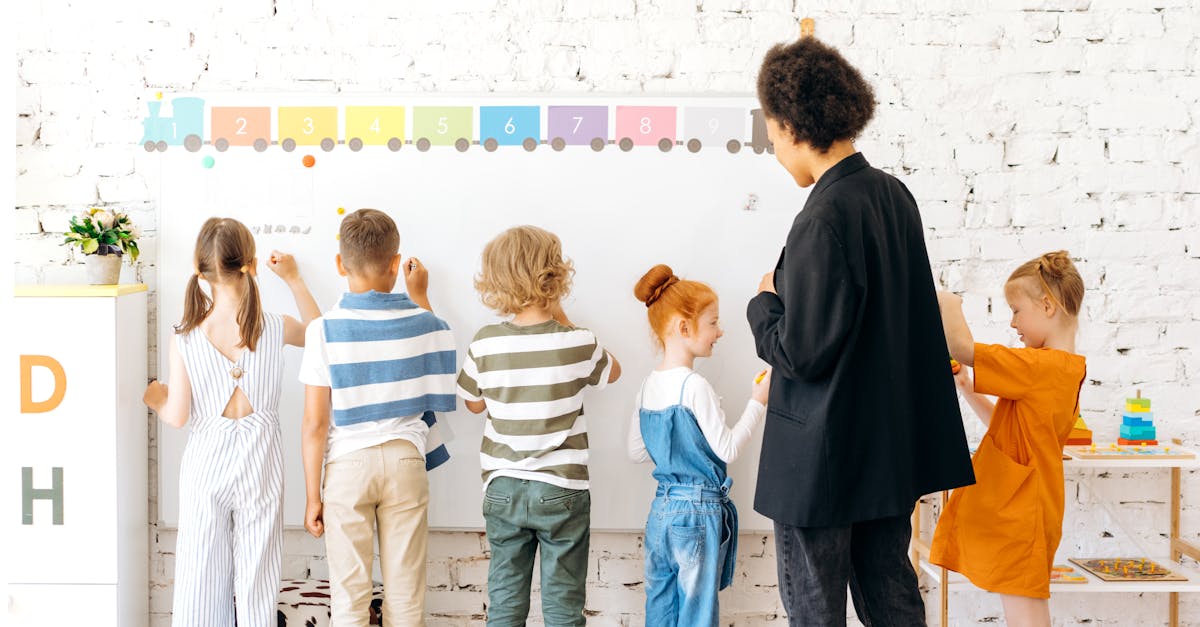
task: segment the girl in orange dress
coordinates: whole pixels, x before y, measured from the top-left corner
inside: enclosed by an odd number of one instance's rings
[[[933,539],[930,562],[964,574],[977,587],[1000,594],[1009,626],[1050,626],[1048,601],[1050,574],[1061,535],[1064,506],[1063,449],[1078,412],[1078,397],[1085,375],[1085,358],[1075,353],[1077,319],[1084,291],[1082,278],[1064,250],[1040,256],[1016,268],[1005,285],[1005,297],[1012,312],[1011,327],[1016,330],[1025,348],[975,344],[965,320],[959,296],[939,291],[938,299],[951,357],[974,370],[973,385],[965,367],[954,377],[969,405],[988,428],[972,461],[977,484],[954,491],[940,518]],[[995,406],[984,394],[998,397]]]

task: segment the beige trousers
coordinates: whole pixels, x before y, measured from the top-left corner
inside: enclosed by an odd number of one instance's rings
[[[384,592],[383,617],[385,627],[424,627],[424,606],[426,583],[428,480],[423,456],[410,441],[398,439],[343,455],[326,464],[323,495],[326,548],[331,588],[331,627],[367,627],[373,588],[372,575],[375,533],[377,527]]]

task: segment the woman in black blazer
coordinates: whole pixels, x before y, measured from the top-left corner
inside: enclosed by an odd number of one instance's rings
[[[925,494],[974,483],[919,213],[912,195],[898,179],[871,166],[852,144],[874,113],[874,93],[857,70],[835,50],[809,37],[768,51],[758,78],[758,94],[777,159],[801,187],[813,186],[804,207],[794,221],[774,271],[765,275],[747,313],[759,356],[774,368],[754,508],[775,522],[780,592],[791,625],[844,625],[847,584],[860,619],[867,625],[923,625],[926,617],[908,551],[915,500]]]

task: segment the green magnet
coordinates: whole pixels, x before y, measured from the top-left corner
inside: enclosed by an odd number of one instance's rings
[[[205,156],[202,160],[202,164],[204,168],[209,169],[213,168],[215,163],[215,159],[211,156]]]

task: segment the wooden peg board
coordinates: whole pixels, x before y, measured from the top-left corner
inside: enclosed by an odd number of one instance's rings
[[[1075,459],[1086,460],[1121,459],[1196,459],[1196,454],[1190,450],[1172,445],[1170,446],[1159,445],[1149,446],[1119,445],[1114,448],[1110,445],[1104,445],[1096,444],[1094,452],[1091,445],[1074,445],[1064,447],[1065,452]]]
[[[1187,577],[1174,572],[1150,559],[1141,558],[1115,557],[1113,558],[1069,558],[1071,562],[1079,566],[1104,581],[1113,582],[1179,581],[1184,582],[1189,581]]]

